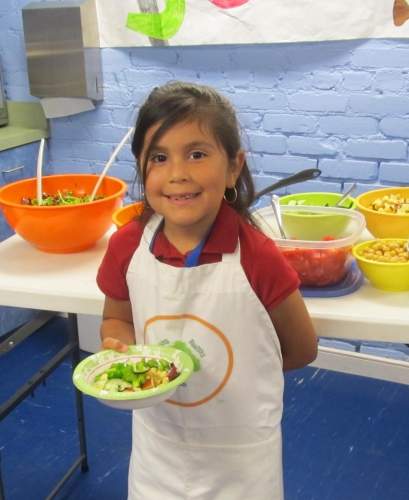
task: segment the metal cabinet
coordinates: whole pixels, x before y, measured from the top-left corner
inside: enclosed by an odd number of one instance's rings
[[[38,142],[34,142],[17,148],[10,149],[0,152],[0,186],[12,182],[35,175],[35,167],[38,148]],[[36,311],[29,309],[6,307],[0,306],[0,335],[3,335],[30,320],[34,317]],[[12,235],[13,231],[8,225],[0,211],[0,242]],[[0,266],[7,266],[7,262],[0,262]]]

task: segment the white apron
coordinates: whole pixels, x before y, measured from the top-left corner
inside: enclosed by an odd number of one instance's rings
[[[130,293],[137,343],[159,343],[171,345],[177,340],[194,355],[197,369],[189,380],[176,391],[171,400],[154,407],[133,411],[133,440],[129,474],[128,500],[278,500],[283,499],[282,476],[281,426],[283,391],[282,360],[279,341],[268,314],[251,287],[241,266],[239,243],[234,254],[224,254],[221,262],[189,268],[178,268],[159,262],[150,251],[149,245],[162,218],[154,215],[145,228],[140,245],[132,258],[128,269],[127,280]]]

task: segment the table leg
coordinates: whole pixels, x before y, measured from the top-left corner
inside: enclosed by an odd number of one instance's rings
[[[5,500],[5,495],[3,485],[1,470],[1,452],[0,455],[0,500]]]
[[[77,425],[79,437],[80,451],[80,456],[82,457],[81,466],[81,471],[84,472],[88,471],[87,451],[84,414],[82,393],[75,387],[76,410],[77,414]],[[71,343],[75,346],[72,352],[72,369],[74,370],[80,359],[80,354],[78,330],[77,314],[70,313],[68,316],[68,326]]]

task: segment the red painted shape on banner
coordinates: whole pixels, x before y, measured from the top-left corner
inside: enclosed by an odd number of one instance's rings
[[[404,0],[395,0],[393,10],[393,18],[395,26],[400,26],[404,24],[409,18],[409,7],[408,3]]]
[[[212,3],[221,8],[227,9],[237,7],[242,5],[248,2],[250,0],[210,0],[211,2]]]

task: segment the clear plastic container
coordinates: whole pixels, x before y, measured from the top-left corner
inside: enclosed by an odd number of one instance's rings
[[[302,285],[319,287],[333,285],[341,281],[347,273],[353,258],[351,251],[352,247],[358,240],[365,227],[365,217],[357,211],[343,208],[308,206],[281,206],[282,220],[282,225],[287,238],[282,238],[271,207],[266,207],[253,212],[254,219],[262,231],[273,239],[288,261],[298,273]]]

